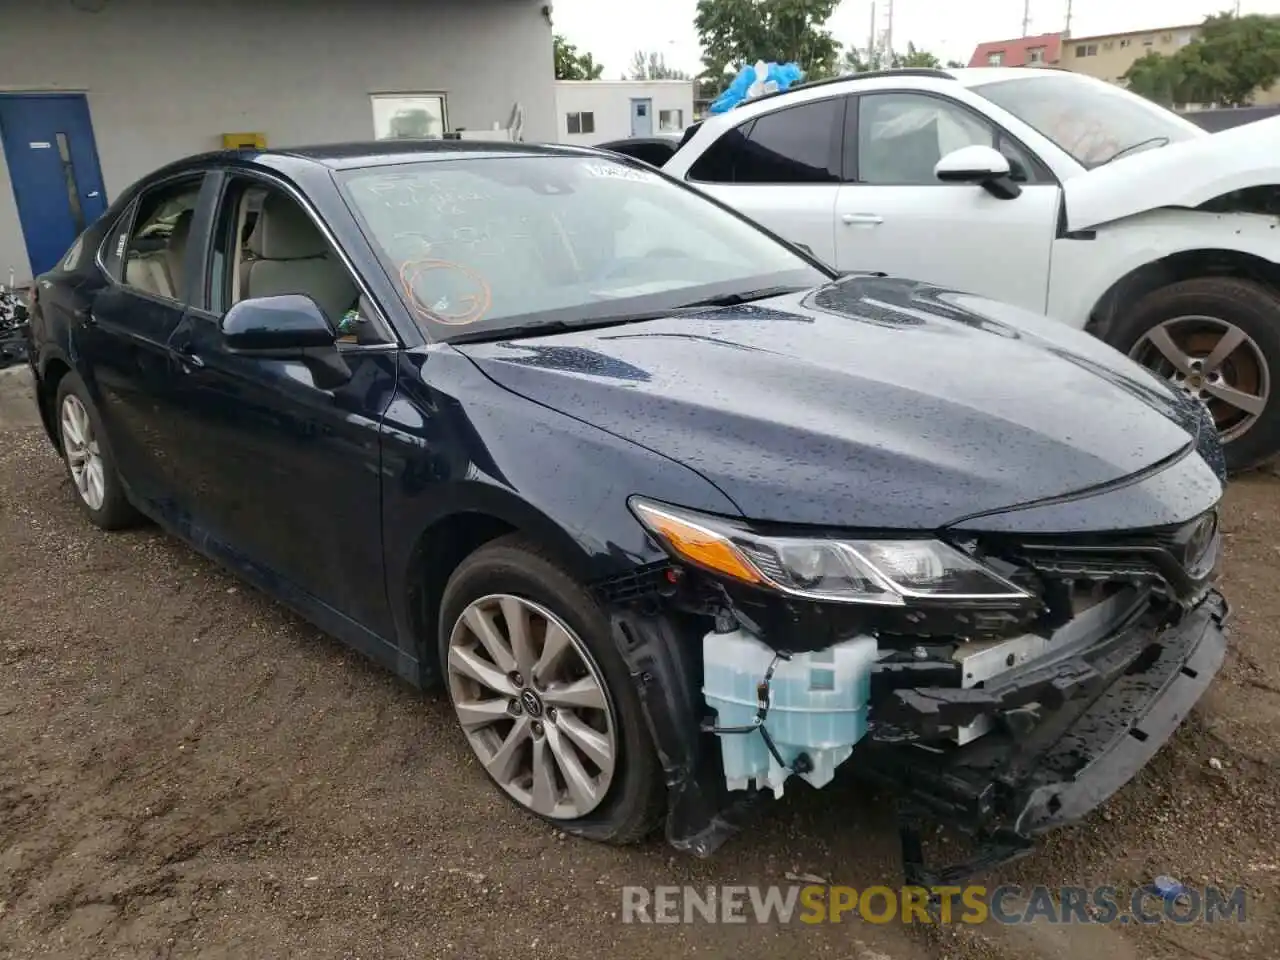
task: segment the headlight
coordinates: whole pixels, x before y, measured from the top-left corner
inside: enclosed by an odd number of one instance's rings
[[[639,520],[675,558],[748,584],[818,601],[901,606],[913,600],[1034,603],[1035,597],[950,545],[931,539],[846,539],[775,537],[761,535],[732,522],[632,497],[629,504]]]

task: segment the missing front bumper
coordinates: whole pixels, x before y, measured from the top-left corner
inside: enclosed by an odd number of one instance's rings
[[[906,826],[903,837],[904,866],[910,883],[953,882],[1025,853],[1034,837],[1087,815],[1136,775],[1173,733],[1220,669],[1225,653],[1226,601],[1215,591],[1171,628],[1158,634],[1135,626],[1088,660],[1087,668],[1063,666],[1058,681],[1073,677],[1054,711],[1023,737],[1002,729],[955,749],[864,741],[847,764],[849,769],[891,789],[898,797]],[[615,639],[630,665],[669,785],[667,838],[676,848],[708,856],[734,832],[749,793],[737,797],[725,791],[715,737],[697,733],[703,716],[696,648],[667,618],[620,612],[614,618]],[[980,846],[974,859],[936,872],[926,869],[912,824],[920,819],[947,822],[972,834]]]

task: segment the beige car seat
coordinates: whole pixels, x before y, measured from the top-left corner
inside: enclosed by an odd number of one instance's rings
[[[172,299],[182,299],[185,293],[185,260],[194,212],[186,209],[175,220],[165,248],[155,252],[132,256],[126,262],[124,282],[146,292]]]
[[[298,204],[285,195],[272,193],[266,198],[247,245],[256,258],[244,266],[241,298],[253,298],[291,294],[303,294],[311,297],[330,321],[336,324],[347,310],[354,306],[359,293],[343,265],[334,256],[321,232]]]

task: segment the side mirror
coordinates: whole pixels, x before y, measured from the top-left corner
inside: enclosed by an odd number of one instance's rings
[[[1010,174],[1010,166],[1006,157],[991,147],[979,145],[970,145],[956,150],[942,157],[935,166],[934,174],[940,181],[978,184]]]
[[[1021,189],[1012,179],[1009,159],[992,147],[980,145],[970,145],[956,150],[942,157],[934,167],[935,178],[944,183],[969,183],[982,186],[1001,199],[1011,199],[1020,195]]]
[[[306,295],[292,294],[248,299],[238,302],[227,311],[221,323],[223,340],[228,349],[237,352],[293,353],[335,346],[336,334],[316,302]]]

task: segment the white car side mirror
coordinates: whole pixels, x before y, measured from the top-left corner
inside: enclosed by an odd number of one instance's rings
[[[935,177],[942,183],[966,183],[979,185],[994,197],[1003,200],[1012,200],[1021,195],[1021,188],[1011,175],[1010,161],[1002,154],[989,146],[971,145],[956,150],[942,157],[934,167]]]
[[[979,145],[970,145],[951,152],[941,158],[935,166],[934,173],[938,180],[948,183],[968,183],[979,184],[1009,176],[1011,168],[1008,159],[992,147]]]

